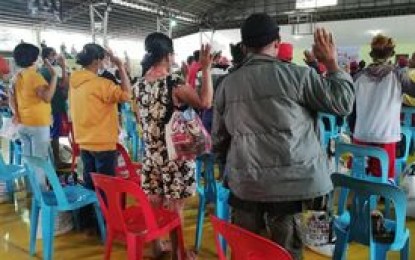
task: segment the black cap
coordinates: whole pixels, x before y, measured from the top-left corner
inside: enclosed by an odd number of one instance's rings
[[[267,45],[273,41],[280,38],[279,31],[279,27],[276,22],[272,20],[270,16],[264,13],[257,13],[259,14],[254,14],[247,18],[244,22],[241,28],[241,32],[242,40],[243,44],[248,47],[258,48],[263,47]]]

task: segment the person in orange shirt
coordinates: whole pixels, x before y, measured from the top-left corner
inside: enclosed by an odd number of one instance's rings
[[[108,175],[115,175],[115,171],[117,160],[116,144],[118,140],[119,129],[118,131],[119,121],[117,107],[118,103],[125,102],[130,100],[130,82],[123,63],[120,59],[97,44],[86,44],[83,49],[77,56],[77,63],[81,65],[84,69],[72,73],[70,80],[69,100],[70,106],[70,113],[73,124],[75,141],[80,145],[82,162],[84,167],[83,178],[86,188],[93,189],[93,183],[90,174],[92,172],[97,172]],[[121,80],[121,86],[116,85],[113,81],[98,76],[98,71],[103,68],[103,61],[108,55],[112,62],[118,68]]]
[[[50,63],[46,59],[44,63],[51,75],[51,79],[50,83],[46,82],[42,76],[37,71],[35,64],[39,55],[39,50],[36,46],[26,43],[21,43],[14,48],[13,57],[16,65],[20,67],[20,71],[13,77],[11,90],[10,105],[13,115],[13,121],[19,125],[19,138],[22,144],[22,153],[23,159],[27,156],[32,156],[42,158],[47,160],[49,154],[51,115],[51,101],[56,89],[57,77],[55,72]],[[39,181],[46,188],[44,172],[35,170]]]

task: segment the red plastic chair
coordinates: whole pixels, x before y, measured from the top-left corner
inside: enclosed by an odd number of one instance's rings
[[[142,166],[140,163],[133,163],[127,151],[124,147],[124,146],[118,143],[117,144],[117,150],[120,154],[123,159],[125,164],[121,166],[116,167],[116,176],[125,179],[132,181],[140,185],[141,187],[141,179],[139,174],[136,173],[140,170],[141,170]],[[128,172],[128,176],[127,176],[123,173]]]
[[[158,239],[167,234],[173,235],[176,232],[178,240],[180,259],[184,260],[185,256],[182,226],[180,218],[177,213],[161,208],[153,208],[139,185],[131,181],[118,178],[119,177],[112,177],[101,174],[93,173],[92,178],[95,186],[95,190],[100,204],[101,209],[107,224],[107,235],[105,249],[105,260],[110,259],[113,241],[115,239],[126,241],[128,257],[128,260],[143,259],[144,242],[145,243]],[[124,209],[122,207],[122,197],[129,194],[135,201],[136,205],[130,206]]]
[[[210,216],[214,229],[216,246],[218,253],[218,259],[223,260],[227,259],[222,249],[219,238],[220,235],[227,241],[231,249],[232,255],[232,259],[239,260],[263,260],[267,259],[284,260],[292,260],[291,255],[283,248],[277,244],[262,237],[224,221],[220,220],[214,216]]]
[[[71,125],[69,126],[70,130],[68,136],[68,138],[72,151],[71,171],[71,172],[75,172],[75,169],[77,165],[76,162],[76,158],[80,156],[80,149],[79,145],[75,142],[73,127],[72,123],[68,123]]]

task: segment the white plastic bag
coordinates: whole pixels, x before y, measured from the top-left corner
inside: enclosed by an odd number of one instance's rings
[[[12,118],[7,117],[3,117],[3,123],[2,127],[0,131],[0,136],[6,138],[4,139],[13,140],[18,139],[18,135],[19,125],[14,123],[13,124]]]

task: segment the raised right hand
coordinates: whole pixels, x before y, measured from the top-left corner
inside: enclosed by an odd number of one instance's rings
[[[318,61],[323,63],[329,71],[338,70],[337,57],[337,49],[333,39],[332,33],[323,28],[317,28],[314,34],[314,39],[313,52]]]
[[[210,70],[211,67],[213,62],[213,56],[211,53],[211,45],[207,44],[202,44],[200,52],[200,63],[202,67],[202,69],[206,69]]]

